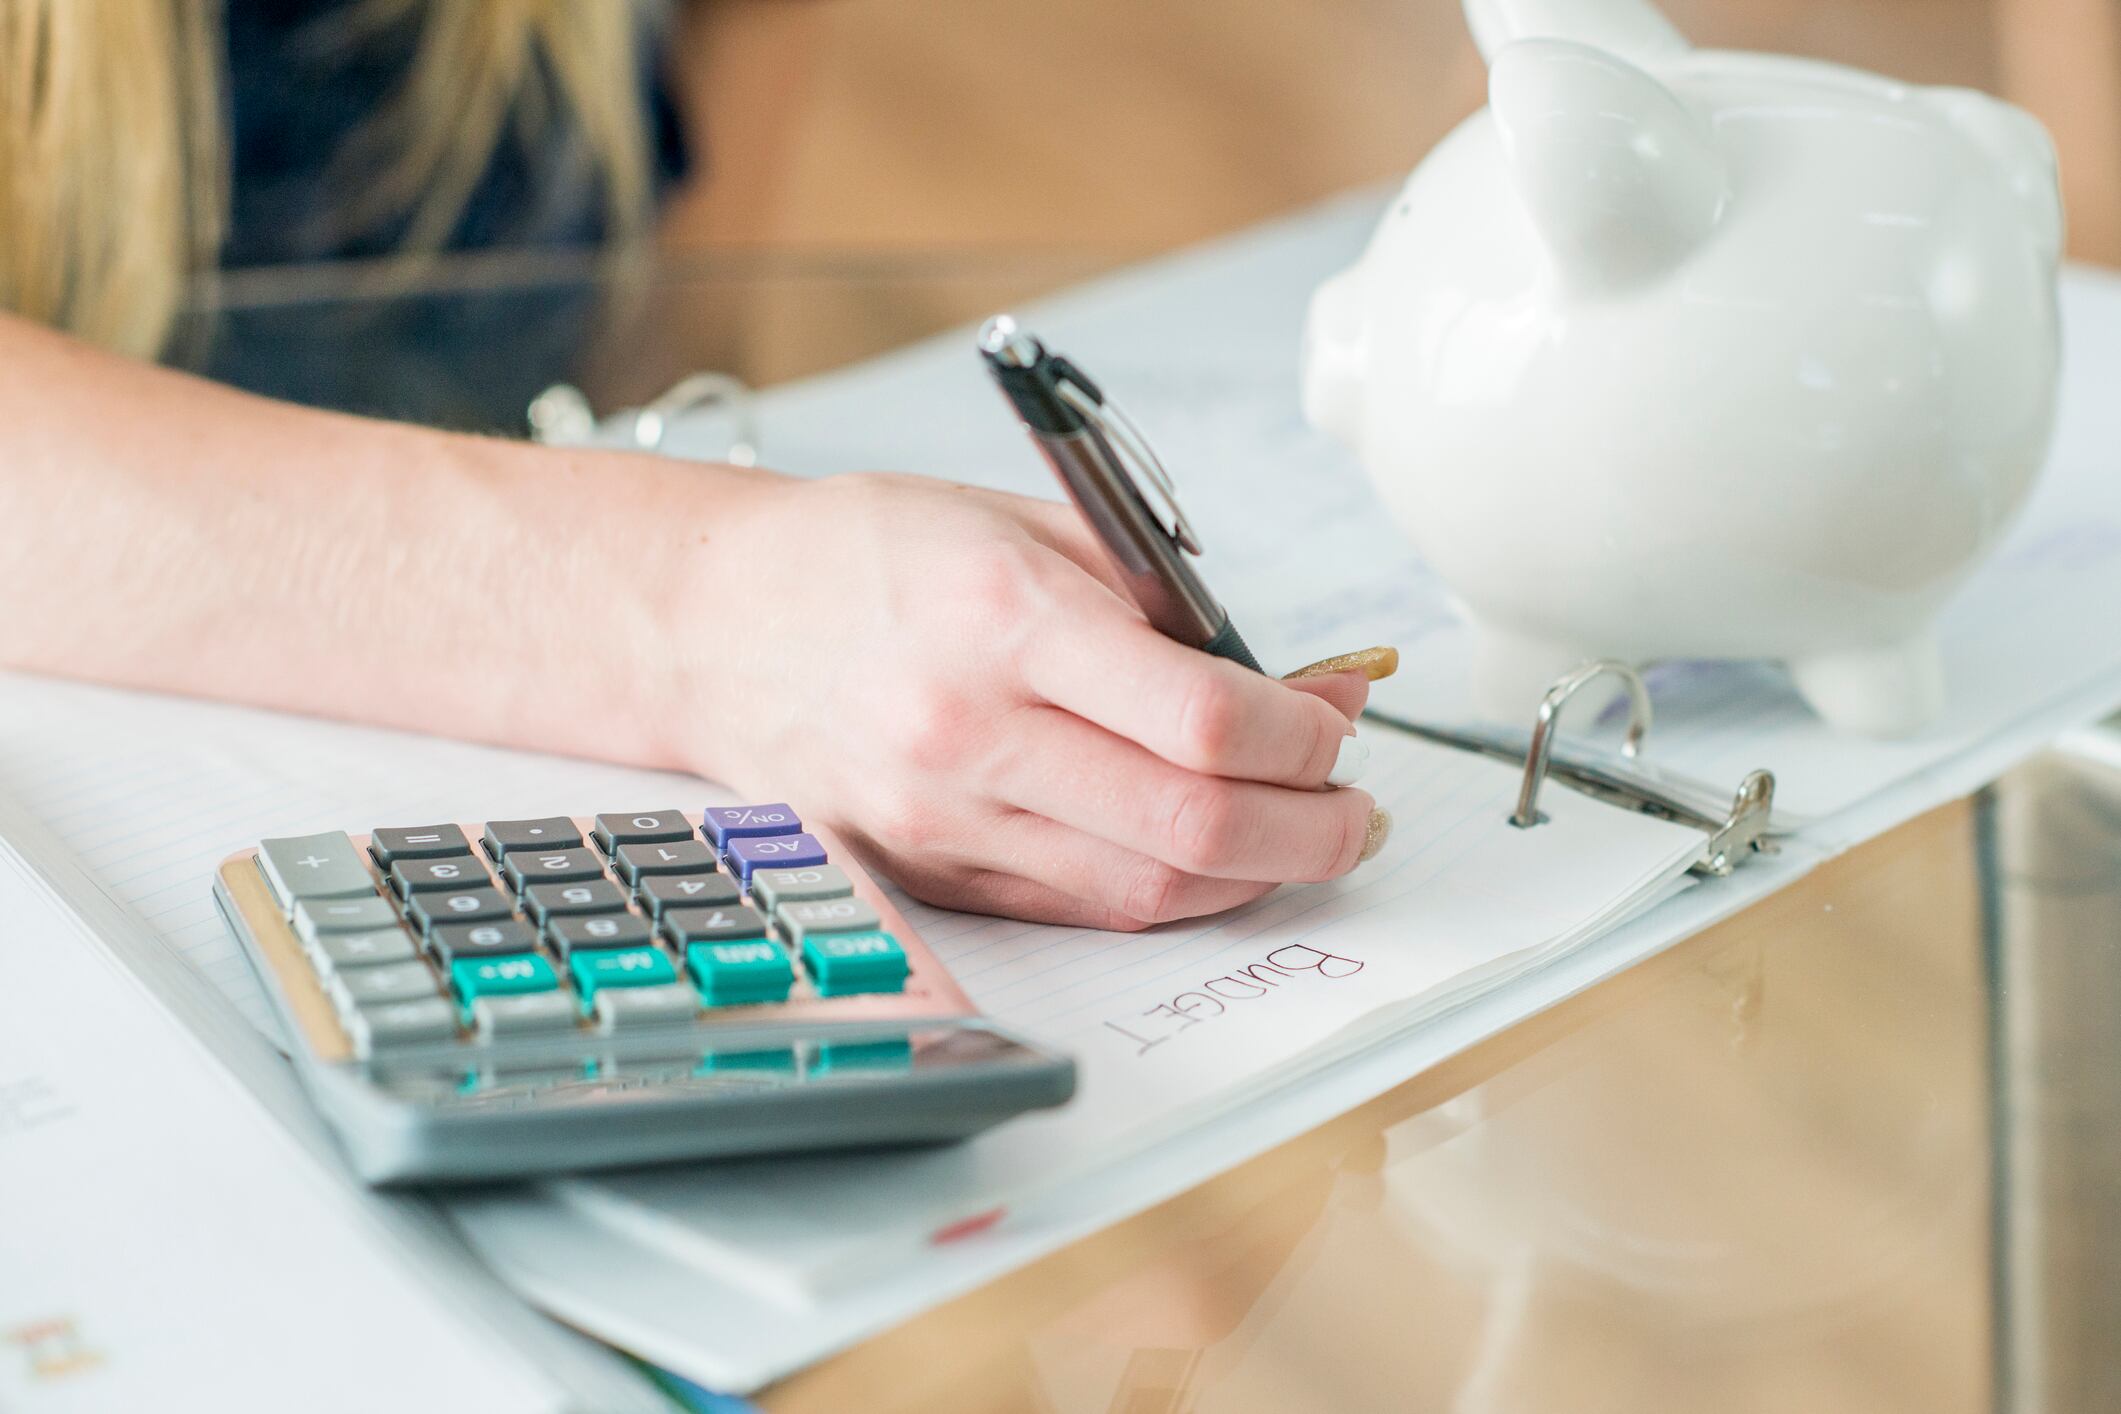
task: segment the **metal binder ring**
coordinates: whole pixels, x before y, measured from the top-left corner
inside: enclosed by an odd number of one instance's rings
[[[717,404],[727,404],[734,433],[720,459],[737,466],[755,466],[757,458],[757,434],[753,392],[744,382],[727,374],[706,372],[689,375],[631,416],[631,441],[642,450],[660,451],[672,418]]]
[[[720,404],[726,405],[731,434],[726,447],[710,458],[741,466],[757,465],[759,439],[755,395],[748,385],[733,376],[717,373],[698,373],[686,377],[650,403],[614,420],[632,446],[648,451],[661,451],[674,418]],[[598,421],[586,396],[574,386],[560,382],[542,391],[528,407],[528,418],[533,439],[548,445],[586,445],[598,439]]]
[[[1542,700],[1531,736],[1522,783],[1515,812],[1509,818],[1509,823],[1519,828],[1532,828],[1548,818],[1537,809],[1537,798],[1547,776],[1560,711],[1571,696],[1594,679],[1609,674],[1619,677],[1629,693],[1630,717],[1621,748],[1623,756],[1634,759],[1651,724],[1651,699],[1641,675],[1626,663],[1611,659],[1589,662],[1567,673],[1552,685]]]

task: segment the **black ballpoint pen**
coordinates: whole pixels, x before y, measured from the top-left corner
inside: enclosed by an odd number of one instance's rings
[[[989,320],[979,335],[980,353],[1070,498],[1109,553],[1136,604],[1154,627],[1173,640],[1264,672],[1225,612],[1188,561],[1202,550],[1179,505],[1170,478],[1137,429],[1078,367],[1049,351],[1006,315]]]

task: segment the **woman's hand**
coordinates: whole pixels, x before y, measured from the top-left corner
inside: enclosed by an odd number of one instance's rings
[[[1322,788],[1337,764],[1360,756],[1346,747],[1368,686],[1360,670],[1283,683],[1171,642],[1153,630],[1113,584],[1100,551],[1070,508],[911,477],[856,476],[764,488],[699,548],[683,694],[694,714],[678,746],[692,768],[746,790],[801,801],[916,895],[939,905],[1127,930],[1228,909],[1286,882],[1332,879],[1375,852],[1389,821],[1360,790]]]

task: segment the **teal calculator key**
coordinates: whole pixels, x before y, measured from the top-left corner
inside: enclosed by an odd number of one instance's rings
[[[559,978],[545,957],[534,952],[496,957],[458,959],[450,965],[452,987],[468,1010],[480,998],[552,991],[559,987]]]
[[[577,950],[570,955],[568,963],[584,1011],[591,1010],[599,988],[653,986],[676,982],[677,974],[672,958],[660,948],[648,947]]]
[[[785,1001],[794,980],[794,968],[789,956],[777,943],[763,938],[722,942],[695,942],[687,948],[687,966],[702,997],[711,1006]]]
[[[888,932],[864,932],[812,934],[802,944],[803,962],[821,996],[901,991],[910,968],[902,945]]]

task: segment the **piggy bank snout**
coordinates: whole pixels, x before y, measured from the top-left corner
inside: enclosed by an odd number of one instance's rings
[[[1368,315],[1364,294],[1364,270],[1358,265],[1331,277],[1317,288],[1310,302],[1301,355],[1301,383],[1303,411],[1310,424],[1352,449],[1360,448],[1368,367]]]

